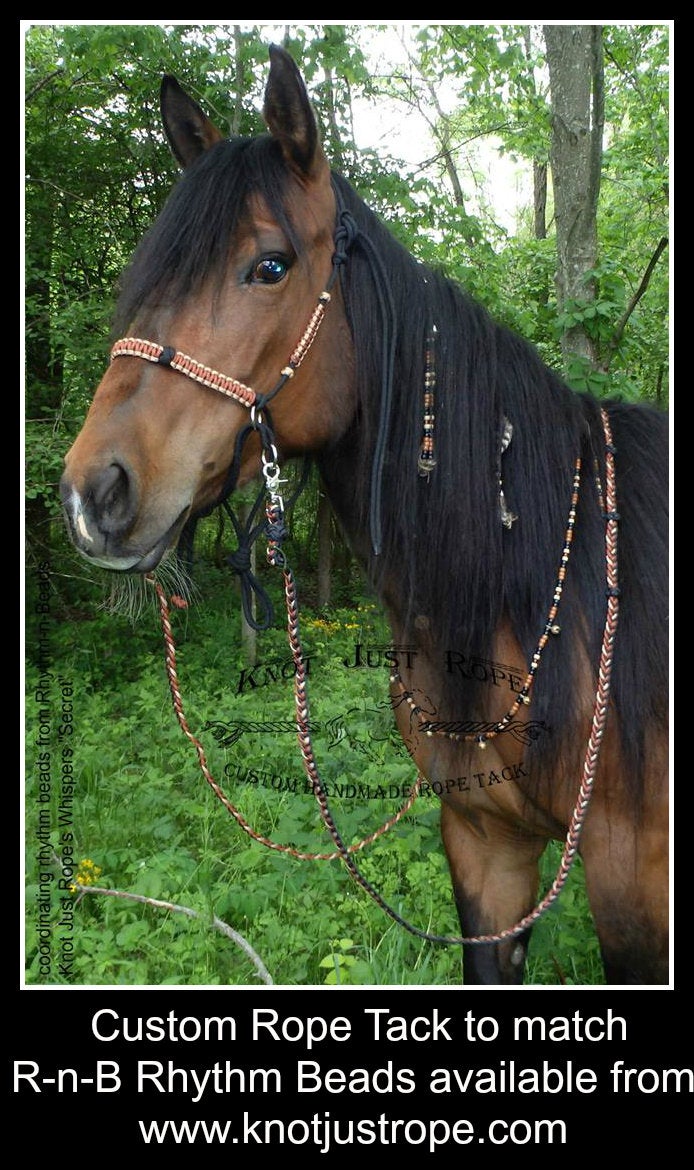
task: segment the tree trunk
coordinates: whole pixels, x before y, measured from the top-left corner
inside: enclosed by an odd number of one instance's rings
[[[319,487],[318,528],[318,607],[329,606],[331,599],[332,542],[332,509],[327,496]]]
[[[559,309],[580,311],[596,299],[595,279],[588,274],[597,264],[597,205],[599,192],[603,121],[603,64],[602,29],[598,26],[544,26],[552,110],[552,134],[550,158],[554,192],[558,260],[556,284]],[[585,358],[594,369],[598,364],[597,346],[586,330],[584,321],[580,320],[565,329],[561,342],[565,363],[575,354]]]
[[[445,114],[439,102],[437,88],[428,80],[427,85],[432,102],[437,114],[437,121],[432,128],[433,135],[439,144],[446,171],[453,195],[454,204],[467,216],[465,197],[451,146],[450,120]],[[463,229],[461,231],[462,238],[470,245],[474,245],[474,237]]]
[[[249,667],[257,664],[257,630],[247,622],[242,605],[240,607],[240,620],[241,626],[240,631],[241,647],[244,660]],[[239,504],[238,515],[242,528],[246,526],[253,506],[252,502],[244,502]],[[250,547],[250,572],[255,575],[257,565],[255,541]],[[251,614],[254,620],[256,617],[256,603],[255,594],[252,594],[251,607]]]
[[[239,25],[233,25],[234,62],[234,101],[230,123],[230,137],[235,137],[240,134],[243,108],[242,98],[244,89],[243,68],[243,36]]]
[[[547,163],[543,159],[533,158],[533,196],[534,218],[534,235],[536,239],[545,239],[547,234],[546,225],[547,183]],[[534,94],[536,90],[532,62],[532,43],[530,26],[526,26],[523,32],[523,37],[526,56],[529,64],[529,79]]]
[[[341,138],[337,122],[333,71],[330,66],[324,65],[324,82],[325,108],[330,134],[330,143],[332,159],[335,169],[340,171],[344,170],[345,166],[342,150]]]
[[[547,164],[533,160],[533,192],[534,214],[534,234],[536,239],[546,239],[547,234],[546,223],[547,183]]]

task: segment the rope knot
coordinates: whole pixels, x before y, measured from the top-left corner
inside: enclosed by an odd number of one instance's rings
[[[170,366],[176,354],[175,348],[171,346],[164,346],[157,360],[157,363],[165,366]]]
[[[333,258],[334,266],[344,265],[347,261],[349,252],[359,234],[359,228],[352,214],[344,209],[339,215],[339,225],[335,232],[334,239],[335,250]]]
[[[240,575],[249,572],[251,567],[251,551],[249,545],[244,544],[240,546],[226,557],[226,561],[233,571]]]
[[[281,544],[288,535],[288,531],[282,519],[266,522],[265,530],[268,540],[276,544]]]

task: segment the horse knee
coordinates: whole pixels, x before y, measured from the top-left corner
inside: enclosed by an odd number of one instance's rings
[[[470,985],[518,985],[523,984],[530,931],[526,931],[521,935],[501,943],[471,944],[464,946],[464,983]]]

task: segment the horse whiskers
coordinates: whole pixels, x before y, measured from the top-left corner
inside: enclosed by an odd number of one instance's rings
[[[145,612],[151,608],[158,612],[156,593],[151,589],[149,581],[142,575],[119,574],[108,579],[109,589],[99,608],[108,613],[126,617],[131,624],[136,624]],[[175,555],[169,553],[149,576],[160,584],[166,593],[180,598],[187,603],[194,601],[199,597],[199,591],[180,561]]]

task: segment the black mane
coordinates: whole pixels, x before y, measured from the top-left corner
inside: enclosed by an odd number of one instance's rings
[[[604,438],[599,402],[571,390],[526,341],[496,322],[459,287],[413,259],[341,178],[334,179],[342,200],[378,249],[389,276],[399,322],[394,394],[383,488],[384,549],[378,558],[368,557],[371,578],[408,618],[408,641],[428,640],[444,663],[449,650],[469,658],[491,658],[493,634],[506,615],[529,661],[547,620],[563,550],[576,457],[582,458],[582,480],[573,544],[558,618],[563,634],[547,643],[533,691],[532,720],[544,721],[549,731],[533,748],[536,768],[548,767],[575,742],[578,760],[585,747],[576,730],[581,713],[576,684],[579,662],[585,651],[596,674],[605,617],[605,523],[600,510],[596,474],[605,482]],[[626,750],[626,780],[638,805],[645,738],[654,720],[663,719],[667,703],[667,481],[668,432],[665,416],[646,407],[605,401],[616,447],[621,609],[612,690]],[[358,528],[367,532],[371,459],[377,426],[381,355],[376,331],[377,303],[366,259],[357,249],[346,270],[347,305],[355,341],[361,421],[353,449],[359,464],[351,479]],[[416,473],[422,431],[426,336],[433,325],[437,327],[435,424],[436,466],[428,482]],[[479,719],[485,697],[477,680],[467,684],[460,673],[443,672],[440,717],[449,720]],[[503,417],[513,423],[513,438],[503,458],[503,481],[507,504],[519,517],[510,530],[501,526],[497,473]],[[429,619],[425,634],[418,633],[418,616]],[[324,462],[343,483],[332,456]]]

